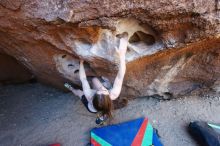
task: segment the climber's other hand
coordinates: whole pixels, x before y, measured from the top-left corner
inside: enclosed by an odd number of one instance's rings
[[[121,34],[119,48],[116,48],[116,52],[118,53],[120,57],[125,56],[127,50],[128,40],[128,33],[125,32]]]
[[[83,65],[84,61],[85,60],[80,59],[80,65]]]

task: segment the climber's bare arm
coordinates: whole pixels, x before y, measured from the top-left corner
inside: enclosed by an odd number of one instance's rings
[[[79,97],[80,97],[80,100],[83,95],[83,91],[82,90],[73,88],[70,84],[66,83],[63,85],[75,95]]]
[[[125,56],[127,49],[127,44],[128,40],[127,35],[126,36],[120,39],[120,43],[119,48],[116,48],[116,52],[118,53],[120,59],[119,70],[116,77],[114,82],[113,87],[110,92],[110,98],[113,100],[117,99],[120,94],[122,87],[122,85],[126,69]]]
[[[79,89],[76,89],[72,88],[71,90],[73,94],[79,97],[80,97],[80,100],[83,95],[83,91]]]
[[[80,79],[82,83],[83,92],[85,96],[87,99],[87,100],[91,100],[91,99],[95,93],[95,91],[91,89],[89,84],[87,80],[87,78],[85,72],[84,65],[83,64],[83,60],[80,60],[80,68],[79,73]]]

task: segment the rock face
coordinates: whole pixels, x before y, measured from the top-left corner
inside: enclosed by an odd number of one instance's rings
[[[121,0],[97,1],[51,0],[43,1],[37,0],[33,1],[29,0],[2,0],[0,3],[0,47],[4,52],[13,57],[23,64],[42,82],[62,88],[65,81],[69,81],[76,85],[80,85],[78,74],[79,68],[79,58],[83,59],[87,62],[86,67],[87,76],[104,76],[108,78],[113,82],[117,72],[118,58],[113,47],[120,45],[117,35],[123,32],[128,32],[129,36],[129,40],[128,51],[126,55],[127,69],[122,91],[121,96],[132,98],[140,96],[148,96],[155,95],[160,98],[167,99],[197,93],[202,93],[208,91],[220,92],[220,5],[219,1],[213,0],[187,1],[169,1],[165,0],[155,1],[151,0],[147,1]]]
[[[34,77],[23,65],[19,63],[12,57],[0,52],[0,85],[3,84],[3,85],[7,84],[18,83],[22,83],[30,81],[34,79]]]

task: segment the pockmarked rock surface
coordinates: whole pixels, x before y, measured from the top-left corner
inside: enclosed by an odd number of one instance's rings
[[[220,2],[213,0],[187,1],[180,0],[178,1],[171,1],[163,0],[157,1],[113,0],[93,1],[57,0],[37,1],[25,0],[2,0],[0,3],[0,47],[4,52],[13,57],[26,66],[39,81],[62,88],[64,82],[68,81],[76,85],[80,85],[78,74],[79,68],[79,60],[82,59],[86,61],[86,71],[89,76],[108,77],[112,83],[117,73],[119,60],[114,48],[119,45],[118,33],[128,32],[129,38],[128,51],[126,55],[127,68],[121,96],[132,98],[140,96],[148,96],[155,95],[161,98],[166,99],[178,97],[185,95],[201,93],[208,91],[220,92]]]

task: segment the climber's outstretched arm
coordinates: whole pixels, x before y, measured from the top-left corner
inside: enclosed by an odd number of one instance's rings
[[[79,97],[81,98],[79,99],[81,99],[83,95],[83,91],[79,90],[81,89],[76,89],[72,88],[71,90],[73,94]]]
[[[70,84],[66,83],[63,85],[75,95],[79,97],[81,98],[79,99],[81,99],[83,95],[84,95],[82,90],[73,88]]]
[[[91,100],[91,99],[95,93],[95,91],[91,89],[86,77],[85,71],[83,63],[85,61],[81,60],[80,61],[80,70],[79,71],[80,79],[82,83],[83,92],[87,99],[87,100]]]
[[[119,97],[122,87],[122,85],[126,69],[125,56],[127,49],[128,40],[127,35],[125,36],[124,37],[120,39],[120,43],[119,48],[116,48],[116,52],[118,53],[120,59],[119,70],[116,77],[114,82],[113,87],[110,92],[110,98],[113,100],[117,99]]]

